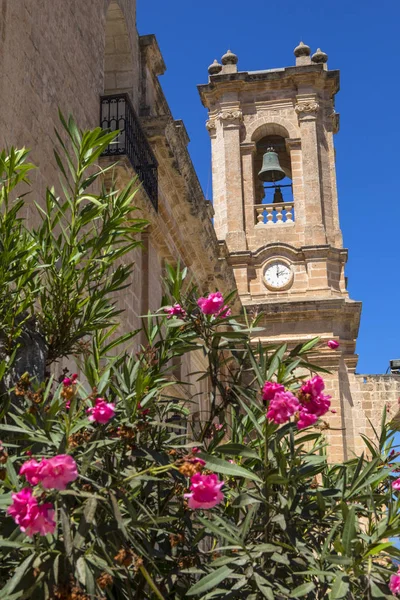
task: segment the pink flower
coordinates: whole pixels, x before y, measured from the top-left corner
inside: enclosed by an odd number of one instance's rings
[[[49,459],[43,459],[40,465],[39,476],[42,486],[47,489],[51,489],[52,488],[60,490],[66,489],[67,484],[75,480],[78,476],[77,466],[75,460],[69,455],[58,455]]]
[[[26,480],[32,485],[37,485],[40,480],[39,475],[40,463],[35,460],[36,459],[31,459],[24,463],[20,469],[19,475],[25,475]]]
[[[64,490],[69,482],[74,481],[78,476],[77,466],[75,460],[69,455],[58,455],[49,459],[43,459],[40,463],[32,459],[23,464],[19,472],[20,475],[25,475],[28,482],[32,485],[42,484],[44,488],[49,489],[53,488],[60,490]]]
[[[391,576],[390,578],[389,587],[390,591],[394,594],[400,594],[400,574],[398,571],[398,573]]]
[[[191,478],[191,482],[190,489],[191,493],[185,494],[185,497],[189,499],[188,504],[191,509],[208,509],[212,508],[222,501],[224,497],[220,489],[223,486],[224,482],[219,481],[217,475],[213,474],[205,475],[201,475],[200,473],[196,473]]]
[[[277,424],[282,424],[286,422],[299,410],[300,406],[298,399],[290,392],[284,392],[278,391],[270,402],[267,414],[267,418],[273,421]]]
[[[400,491],[400,478],[392,482],[392,488],[397,491]]]
[[[330,408],[330,399],[331,397],[322,393],[325,387],[323,379],[319,376],[316,376],[305,382],[301,387],[299,398],[301,403],[308,412],[320,417],[324,415]]]
[[[306,381],[301,387],[301,391],[303,394],[307,394],[311,396],[311,397],[315,397],[319,395],[324,390],[325,386],[323,379],[319,376],[315,376],[311,379]]]
[[[37,500],[33,495],[31,488],[23,488],[20,492],[12,494],[13,502],[8,509],[7,512],[20,527],[21,531],[25,532],[31,538],[36,532],[41,535],[45,535],[54,533],[56,525],[54,518],[54,506],[50,503],[39,505]]]
[[[115,413],[115,403],[106,403],[103,398],[97,398],[95,401],[95,406],[90,408],[86,411],[90,416],[88,417],[89,421],[94,421],[102,424],[106,424],[110,419],[114,417]]]
[[[76,373],[72,375],[71,378],[67,377],[66,376],[63,380],[63,384],[66,388],[67,387],[71,385],[75,385],[77,383],[78,373],[77,375]]]
[[[274,382],[266,381],[262,389],[262,397],[264,402],[268,402],[268,401],[272,400],[277,392],[284,392],[284,386],[280,384]]]
[[[146,416],[150,413],[150,409],[148,408],[143,409],[140,402],[138,404],[137,408],[140,414],[141,419],[142,418]]]
[[[49,534],[53,534],[56,527],[56,523],[54,519],[55,512],[52,503],[47,503],[39,505],[33,507],[30,516],[30,522],[25,525],[26,528],[20,527],[30,538],[36,533],[43,536]]]
[[[327,345],[330,349],[334,350],[338,349],[340,344],[335,340],[329,340],[327,343]]]
[[[226,318],[231,316],[232,314],[232,312],[229,306],[227,305],[226,305],[217,313],[217,317],[222,318]]]
[[[197,457],[194,457],[189,459],[189,462],[193,464],[197,464],[201,466],[205,466],[207,462],[202,459]]]
[[[171,307],[167,307],[163,310],[167,313],[168,313],[168,317],[166,318],[170,319],[175,316],[178,317],[185,318],[186,316],[186,311],[182,308],[180,304],[176,303]]]
[[[216,292],[208,295],[208,297],[202,297],[198,299],[197,303],[203,313],[207,315],[213,315],[217,313],[221,310],[224,305],[224,299],[221,292]]]
[[[306,409],[302,408],[299,414],[299,418],[297,422],[297,427],[299,430],[307,427],[312,425],[316,422],[318,418],[315,414],[309,413]]]

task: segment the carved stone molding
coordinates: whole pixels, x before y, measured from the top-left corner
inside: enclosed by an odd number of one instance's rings
[[[231,110],[229,111],[224,111],[220,112],[218,116],[220,120],[224,122],[224,123],[228,123],[236,121],[242,121],[243,119],[243,115],[241,110]]]
[[[306,117],[315,117],[320,107],[316,101],[304,101],[296,103],[295,110],[297,114],[299,119]]]
[[[206,128],[208,131],[210,135],[211,135],[215,134],[216,130],[216,124],[215,119],[209,119],[205,124]]]

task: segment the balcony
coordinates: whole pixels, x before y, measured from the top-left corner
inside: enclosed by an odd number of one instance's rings
[[[158,164],[129,98],[128,94],[101,96],[101,105],[100,124],[103,129],[120,132],[117,137],[107,148],[103,155],[115,157],[123,155],[127,156],[156,211],[158,207]]]
[[[255,205],[256,217],[256,226],[261,226],[268,225],[266,226],[281,224],[290,224],[294,222],[294,202],[289,202],[285,203],[263,204]]]

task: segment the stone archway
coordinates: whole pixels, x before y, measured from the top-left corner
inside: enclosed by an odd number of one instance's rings
[[[270,115],[260,116],[260,117],[246,125],[246,142],[256,142],[260,139],[268,135],[278,135],[285,138],[290,138],[294,139],[300,136],[299,130],[290,120]]]
[[[111,0],[106,15],[105,38],[104,79],[104,95],[110,95],[120,93],[129,93],[131,97],[133,96],[135,77],[135,71],[132,51],[127,24],[123,13],[117,1]]]

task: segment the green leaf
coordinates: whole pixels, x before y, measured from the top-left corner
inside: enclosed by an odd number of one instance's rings
[[[267,600],[274,600],[275,597],[270,583],[264,578],[258,574],[254,572],[254,579],[259,590]]]
[[[315,584],[312,582],[309,582],[302,584],[295,588],[291,593],[289,597],[292,598],[299,598],[304,596],[308,594],[315,589]]]
[[[261,458],[257,452],[246,446],[242,444],[236,443],[230,443],[218,446],[217,450],[221,453],[230,455],[241,456],[249,458],[253,458],[261,460]]]
[[[370,556],[378,554],[384,550],[393,547],[393,542],[384,542],[373,546],[364,554],[363,559],[368,558],[366,557]]]
[[[206,468],[207,468],[217,473],[235,477],[243,477],[246,479],[256,481],[262,483],[261,479],[253,472],[239,466],[218,458],[212,455],[201,453],[199,457],[206,461]]]
[[[86,501],[84,511],[79,524],[78,530],[75,535],[73,544],[75,548],[79,548],[84,544],[86,534],[91,526],[95,516],[97,505],[97,498],[93,496]]]
[[[16,569],[12,578],[11,578],[0,592],[0,598],[5,600],[10,598],[10,594],[17,586],[25,575],[28,569],[31,565],[35,558],[35,554],[32,554],[23,561]]]
[[[349,511],[347,515],[343,531],[342,538],[342,542],[346,555],[350,556],[352,548],[352,542],[356,535],[356,525],[355,508],[356,507],[352,506]]]
[[[204,577],[189,589],[186,594],[188,596],[192,596],[204,593],[217,585],[230,576],[233,570],[226,566],[223,566],[218,569],[210,573]]]
[[[349,590],[349,580],[347,574],[342,572],[338,572],[335,579],[329,596],[330,600],[338,600],[346,598],[347,594]]]
[[[243,544],[239,537],[237,537],[229,532],[227,528],[221,528],[214,522],[204,518],[205,517],[197,516],[197,520],[200,521],[205,528],[209,530],[217,536],[225,539],[236,546],[240,546],[243,547]]]

